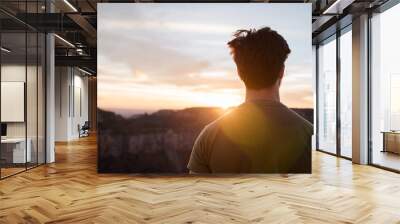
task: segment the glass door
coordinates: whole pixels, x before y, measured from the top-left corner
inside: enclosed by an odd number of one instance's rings
[[[13,21],[12,26],[0,22],[0,45],[1,49],[0,60],[0,96],[0,112],[1,133],[0,156],[0,178],[4,178],[37,166],[37,165],[45,163],[45,60],[46,56],[45,49],[46,40],[44,34],[21,22],[15,21],[10,17],[0,12],[0,18]],[[44,5],[44,1],[32,1],[30,2],[19,2],[18,7],[19,13],[42,13],[45,11],[40,6]]]
[[[1,88],[1,127],[2,131],[1,142],[1,172],[2,178],[26,170],[26,163],[31,161],[31,151],[27,150],[26,100],[26,86],[27,74],[26,59],[27,61],[26,35],[25,30],[21,32],[2,32],[1,35]]]

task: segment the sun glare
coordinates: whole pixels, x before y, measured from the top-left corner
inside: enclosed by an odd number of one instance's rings
[[[216,95],[209,99],[208,100],[208,104],[215,107],[219,107],[225,110],[231,107],[234,107],[238,105],[243,101],[240,96],[232,95],[222,95],[218,96]]]

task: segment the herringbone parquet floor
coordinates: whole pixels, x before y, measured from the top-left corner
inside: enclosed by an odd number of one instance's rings
[[[104,174],[100,175],[96,173],[96,144],[94,136],[80,141],[57,145],[57,163],[40,167],[7,179],[0,181],[0,223],[211,223],[400,223],[400,175],[368,166],[352,165],[350,161],[336,158],[316,151],[313,155],[313,175],[294,175],[287,177],[276,175],[249,175],[206,177],[168,177]]]

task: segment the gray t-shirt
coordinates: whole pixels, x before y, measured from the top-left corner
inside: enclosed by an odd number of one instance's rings
[[[313,126],[298,114],[281,103],[274,101],[251,101],[242,104],[205,127],[195,141],[188,165],[189,170],[196,173],[311,173],[311,139],[313,131]]]

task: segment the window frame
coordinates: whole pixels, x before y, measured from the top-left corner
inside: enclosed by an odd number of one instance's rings
[[[400,173],[400,170],[381,165],[373,162],[373,138],[372,115],[373,117],[372,108],[373,103],[372,100],[373,89],[372,86],[372,75],[373,77],[372,70],[373,72],[372,63],[373,54],[372,45],[373,38],[372,30],[373,32],[372,21],[376,14],[381,14],[390,9],[400,4],[400,0],[389,0],[377,7],[368,11],[368,26],[367,37],[368,41],[367,45],[368,47],[367,62],[368,65],[367,72],[368,94],[367,99],[368,106],[367,115],[368,122],[367,127],[368,150],[367,155],[367,161],[368,165],[379,168],[385,170],[397,173]]]
[[[352,160],[352,158],[342,155],[341,150],[341,130],[340,107],[341,101],[340,97],[341,93],[340,87],[341,81],[340,52],[340,37],[348,32],[352,32],[352,22],[348,22],[348,23],[330,35],[316,43],[316,55],[315,53],[316,66],[315,71],[316,69],[316,106],[315,110],[316,118],[316,151],[326,153],[331,155],[349,160]],[[318,116],[320,108],[319,95],[320,97],[319,80],[320,75],[319,70],[319,51],[320,45],[325,44],[332,41],[336,41],[336,74],[336,122],[336,149],[335,153],[330,152],[326,150],[320,148],[319,137],[320,130],[319,129],[319,116]],[[348,20],[350,17],[346,17],[342,20]]]

